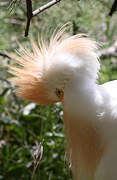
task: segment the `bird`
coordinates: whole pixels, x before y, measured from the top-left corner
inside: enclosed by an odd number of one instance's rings
[[[16,54],[12,54],[11,58],[15,61],[15,65],[10,65],[10,69],[9,72],[14,76],[10,79],[16,86],[16,94],[22,98],[29,100],[41,105],[47,105],[59,102],[63,103],[65,137],[67,142],[66,149],[70,162],[74,180],[117,180],[117,79],[100,85],[98,80],[100,69],[100,62],[98,54],[99,43],[87,37],[83,34],[69,35],[66,31],[66,25],[63,25],[60,29],[54,31],[49,41],[39,39],[38,44],[31,38],[31,42],[32,51],[20,45],[21,51]]]

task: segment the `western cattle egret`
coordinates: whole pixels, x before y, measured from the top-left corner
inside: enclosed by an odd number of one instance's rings
[[[83,34],[71,36],[66,35],[65,30],[65,26],[51,37],[49,45],[43,41],[40,41],[38,47],[33,40],[31,41],[33,52],[30,51],[21,47],[22,51],[18,55],[11,55],[12,59],[18,63],[18,66],[11,66],[10,71],[15,77],[11,79],[18,86],[17,90],[17,94],[23,98],[41,104],[51,104],[62,101],[64,109],[64,119],[65,133],[67,141],[67,151],[69,155],[73,174],[75,180],[117,180],[117,81],[113,81],[100,85],[97,84],[97,80],[100,68],[97,52],[97,43],[81,35]]]

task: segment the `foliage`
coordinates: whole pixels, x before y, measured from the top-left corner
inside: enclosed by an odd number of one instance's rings
[[[10,84],[7,80],[10,76],[7,71],[6,65],[13,62],[6,58],[0,57],[0,179],[19,180],[27,180],[31,179],[34,163],[33,153],[40,141],[42,142],[43,148],[43,153],[41,162],[34,176],[34,180],[40,179],[45,180],[68,180],[72,179],[68,162],[66,158],[65,149],[65,143],[62,113],[62,107],[59,103],[51,106],[40,106],[30,102],[24,101],[16,96],[14,92],[14,86]],[[32,20],[31,24],[29,37],[33,34],[36,40],[38,35],[42,34],[45,37],[49,38],[53,29],[69,21],[71,22],[70,33],[75,34],[78,32],[83,32],[88,34],[99,42],[104,42],[104,47],[110,46],[116,38],[117,31],[116,14],[110,19],[107,15],[113,2],[106,0],[94,0],[96,1],[88,0],[74,1],[68,0],[62,0],[62,1],[44,12]],[[0,51],[14,52],[14,50],[18,48],[16,41],[17,40],[24,45],[30,48],[29,43],[29,38],[24,38],[24,33],[26,21],[26,15],[25,0],[17,0],[16,4],[11,7],[12,3],[8,5],[6,0],[0,0]],[[102,65],[99,82],[103,83],[109,80],[117,79],[117,63],[116,58],[112,57],[101,61]],[[33,9],[34,9],[50,1],[45,0],[43,1],[33,1]],[[2,1],[6,3],[6,5],[1,5]]]

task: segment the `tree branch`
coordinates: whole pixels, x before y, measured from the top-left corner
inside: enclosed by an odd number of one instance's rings
[[[37,15],[47,9],[59,2],[62,0],[53,0],[51,1],[45,5],[41,7],[34,11],[33,11],[32,15],[33,13],[33,17]]]
[[[28,36],[29,29],[30,25],[30,22],[33,16],[32,13],[32,1],[30,0],[26,0],[27,14],[27,22],[25,32],[25,37]]]
[[[112,16],[113,14],[117,9],[117,0],[114,0],[113,4],[112,5],[111,9],[109,13],[109,16]]]
[[[0,56],[4,56],[3,57],[11,59],[8,55],[7,53],[0,51]]]
[[[99,57],[101,57],[105,58],[113,56],[113,57],[117,57],[117,39],[112,46],[108,48],[103,49],[98,52]]]
[[[35,16],[47,9],[59,2],[62,0],[53,0],[41,7],[36,10],[32,11],[32,1],[30,0],[26,0],[27,14],[27,23],[25,31],[25,37],[29,35],[28,34],[30,26],[31,19]]]
[[[9,4],[8,0],[7,2],[2,1],[4,2],[0,2],[0,6],[3,7],[5,6],[6,8]]]

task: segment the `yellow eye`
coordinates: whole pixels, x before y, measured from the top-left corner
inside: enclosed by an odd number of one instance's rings
[[[56,88],[56,94],[58,97],[58,99],[59,97],[61,101],[63,98],[64,93],[63,90]]]

